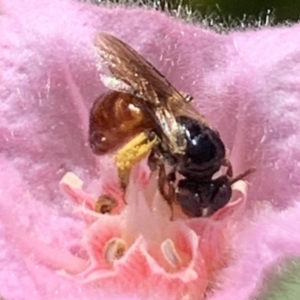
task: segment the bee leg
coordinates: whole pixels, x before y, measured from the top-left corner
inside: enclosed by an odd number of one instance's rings
[[[222,163],[223,166],[228,168],[226,174],[229,178],[232,178],[233,176],[233,170],[231,162],[227,159],[224,159],[224,161]]]
[[[163,162],[162,158],[158,157],[157,152],[154,147],[151,152],[148,158],[148,165],[151,171],[153,172],[157,170],[158,168],[158,189],[161,195],[168,204],[170,207],[171,212],[171,216],[170,219],[173,220],[174,213],[173,210],[173,203],[175,199],[176,195],[175,188],[176,175],[175,174],[175,169],[173,170],[167,175],[165,170],[165,166]],[[167,192],[165,188],[167,184],[168,190]]]
[[[159,171],[158,176],[158,188],[160,193],[164,199],[168,204],[170,207],[171,213],[170,220],[173,220],[174,216],[173,203],[175,195],[175,190],[174,185],[170,182],[168,177],[166,174],[165,167],[163,163],[160,163],[158,166]],[[168,192],[165,191],[165,187],[166,183],[168,187]]]
[[[171,220],[173,220],[174,214],[173,206],[173,202],[176,201],[176,189],[175,185],[176,177],[176,172],[174,168],[167,176],[167,182],[169,189],[169,197],[171,204]]]
[[[176,190],[175,186],[176,176],[176,170],[174,169],[172,169],[171,172],[168,173],[166,177],[167,184],[169,189],[169,197],[171,202],[173,203],[175,201],[176,197]]]
[[[149,155],[148,160],[148,165],[151,171],[152,172],[153,172],[157,170],[158,162],[159,161],[156,155],[155,151],[153,151],[153,148]]]
[[[255,168],[251,168],[242,173],[238,175],[231,179],[230,178],[230,183],[231,185],[236,182],[243,179],[249,175],[249,174],[253,173],[256,169]]]
[[[176,180],[176,172],[175,168],[173,169],[172,170],[167,176],[167,179],[170,184],[174,185]]]
[[[131,171],[133,166],[138,163],[147,156],[157,141],[155,136],[151,141],[145,133],[141,133],[135,137],[131,140],[123,147],[118,151],[115,157],[118,174],[119,178],[120,185],[124,193],[124,197],[123,199],[126,204],[125,196],[127,187],[129,182]]]

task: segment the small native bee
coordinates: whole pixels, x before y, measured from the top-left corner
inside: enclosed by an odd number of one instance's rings
[[[191,105],[192,97],[179,92],[169,83],[165,77],[131,47],[115,37],[106,33],[99,33],[94,40],[99,60],[97,64],[103,83],[111,90],[97,99],[90,112],[89,144],[95,154],[101,155],[116,151],[117,166],[121,185],[125,190],[128,183],[131,167],[148,155],[148,164],[152,171],[158,169],[158,187],[163,197],[171,207],[174,202],[179,203],[184,213],[193,217],[209,216],[227,204],[231,197],[232,191],[231,185],[248,174],[251,170],[232,179],[232,170],[230,162],[226,158],[225,146],[219,135]],[[226,174],[216,178],[212,178],[224,166],[228,168]],[[180,180],[176,179],[176,175],[180,175]]]

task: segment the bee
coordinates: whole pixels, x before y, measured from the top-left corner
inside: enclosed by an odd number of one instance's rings
[[[116,161],[121,187],[126,190],[132,166],[147,156],[150,169],[158,171],[158,189],[172,209],[174,203],[178,203],[186,215],[193,217],[208,217],[228,203],[232,194],[232,183],[248,175],[251,169],[233,179],[232,168],[226,156],[225,146],[217,130],[208,124],[204,117],[197,112],[192,105],[192,97],[178,91],[160,72],[138,53],[127,44],[108,33],[99,33],[96,37],[94,42],[97,53],[98,61],[97,65],[102,81],[109,90],[95,101],[90,113],[89,136],[89,143],[93,152],[98,155],[116,152]],[[226,173],[216,178],[213,177],[223,166],[227,168]]]

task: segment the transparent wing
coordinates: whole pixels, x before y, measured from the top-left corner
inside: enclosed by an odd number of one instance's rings
[[[99,33],[95,39],[95,45],[99,56],[99,60],[97,65],[100,72],[103,83],[109,88],[115,90],[135,94],[145,105],[145,111],[159,128],[162,136],[169,146],[174,152],[182,153],[185,148],[185,140],[183,137],[183,130],[176,120],[177,111],[185,108],[186,102],[185,97],[174,88],[163,75],[131,47],[115,37],[106,33]]]
[[[166,106],[170,109],[183,105],[185,100],[181,93],[176,90],[161,73],[157,70],[144,58],[128,45],[110,34],[104,33],[99,33],[95,39],[95,45],[100,59],[98,65],[99,70],[102,76],[103,81],[109,88],[132,93],[146,101],[147,101],[157,106],[161,105]]]
[[[192,101],[188,103],[185,103],[176,109],[176,114],[177,116],[181,115],[188,116],[193,119],[196,120],[210,128],[213,129],[210,125],[206,120],[204,116],[199,113],[193,105]]]
[[[200,121],[210,127],[203,116],[198,113],[191,104],[186,101],[189,95],[184,95],[177,91],[161,73],[137,52],[128,45],[110,34],[104,33],[99,33],[95,39],[95,45],[99,55],[98,68],[100,72],[102,81],[107,87],[111,89],[134,94],[142,100],[152,105],[148,107],[147,112],[156,124],[161,127],[162,133],[169,142],[175,147],[175,143],[179,146],[182,133],[175,119],[175,116],[184,115],[189,116]]]

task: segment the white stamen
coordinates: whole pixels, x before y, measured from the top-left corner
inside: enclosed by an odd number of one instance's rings
[[[182,261],[175,247],[174,242],[170,239],[166,239],[161,245],[161,249],[164,255],[164,256],[168,262],[172,267],[177,267],[181,265],[182,263]]]

